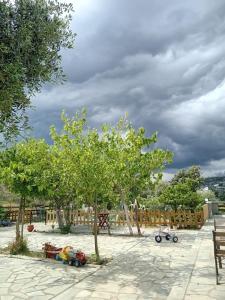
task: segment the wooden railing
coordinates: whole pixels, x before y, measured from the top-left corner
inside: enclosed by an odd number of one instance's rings
[[[129,211],[129,216],[132,227],[136,225],[136,217],[138,217],[138,222],[141,228],[142,226],[149,227],[158,225],[162,225],[177,226],[180,228],[200,228],[204,223],[204,217],[203,210],[198,212],[184,211],[170,211],[160,211],[140,210],[137,215],[134,211]],[[75,225],[81,224],[88,225],[92,226],[94,222],[94,212],[86,212],[77,210],[70,212],[69,218],[71,223]],[[109,220],[110,226],[122,226],[126,225],[126,220],[124,211],[109,211]],[[46,223],[56,223],[56,212],[52,210],[46,210]],[[64,213],[65,212],[61,211],[63,217],[64,219]]]
[[[37,209],[25,209],[24,216],[24,223],[30,223],[36,221],[45,221],[45,219],[46,211],[41,211]],[[6,214],[7,218],[11,220],[11,222],[16,222],[16,221],[18,217],[18,209],[14,209],[12,210],[8,210]]]
[[[134,226],[136,225],[136,218],[138,218],[138,222],[141,227],[149,227],[159,225],[163,225],[176,226],[180,228],[200,228],[204,223],[207,217],[206,206],[200,211],[196,212],[186,211],[159,211],[143,210],[139,210],[138,215],[133,211],[129,211],[129,217],[131,225]],[[30,223],[36,221],[44,221],[47,223],[57,223],[56,212],[53,210],[46,209],[41,211],[36,209],[26,209],[25,212],[24,219],[25,223]],[[75,210],[69,212],[69,219],[72,224],[77,225],[81,224],[86,225],[93,226],[94,222],[94,212],[86,212],[82,210]],[[126,226],[126,220],[124,211],[109,211],[109,222],[111,227],[118,226]],[[17,221],[18,213],[18,209],[15,209],[8,211],[8,218],[13,222]],[[61,212],[64,219],[65,218],[63,209]]]

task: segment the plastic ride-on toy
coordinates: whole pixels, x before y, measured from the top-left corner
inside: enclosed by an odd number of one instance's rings
[[[162,226],[161,226],[159,230],[156,232],[155,233],[155,240],[158,244],[159,243],[163,240],[161,239],[164,238],[168,241],[170,240],[174,242],[175,243],[179,242],[178,241],[178,238],[175,231],[171,231],[169,227],[167,225],[166,227]]]
[[[75,250],[73,247],[69,246],[65,246],[56,257],[56,260],[62,260],[64,264],[69,264],[70,266],[74,266],[79,267],[86,264],[86,257],[84,253],[78,250]]]
[[[42,249],[44,250],[45,256],[47,258],[49,258],[56,259],[56,257],[60,252],[61,250],[62,252],[62,248],[59,248],[54,246],[50,243],[46,243],[44,244]]]

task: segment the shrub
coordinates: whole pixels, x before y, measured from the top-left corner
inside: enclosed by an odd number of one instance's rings
[[[67,234],[71,232],[71,226],[69,223],[68,225],[64,225],[60,226],[60,232],[63,234]]]
[[[10,254],[14,255],[21,254],[27,254],[29,253],[29,249],[27,244],[27,240],[19,238],[21,239],[17,240],[16,240],[9,244],[9,250]]]

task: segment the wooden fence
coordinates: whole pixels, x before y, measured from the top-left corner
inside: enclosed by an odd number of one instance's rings
[[[24,216],[24,223],[30,223],[36,221],[40,221],[38,222],[45,221],[46,216],[46,212],[45,210],[31,209],[25,209]],[[12,221],[10,222],[16,222],[16,221],[18,217],[18,208],[13,208],[15,209],[8,210],[6,214],[7,218],[8,218]]]
[[[204,217],[203,210],[198,212],[184,211],[179,211],[175,212],[173,211],[169,212],[165,211],[154,211],[140,210],[138,213],[138,220],[140,227],[149,227],[159,225],[163,225],[176,226],[180,228],[199,228],[203,225],[205,220]],[[93,226],[94,220],[94,212],[86,212],[77,210],[77,211],[70,212],[70,222],[75,225],[81,224],[86,225]],[[109,211],[109,223],[111,227],[118,226],[122,226],[126,225],[126,220],[124,211]],[[46,223],[56,223],[56,212],[52,210],[46,210]],[[129,215],[130,221],[132,226],[136,226],[136,213],[130,210]],[[64,218],[64,216],[62,210],[62,214]]]
[[[197,212],[185,211],[160,211],[140,210],[137,216],[140,227],[149,227],[159,225],[163,225],[176,226],[179,228],[200,228],[204,223],[208,216],[207,209],[205,206],[201,211]],[[24,219],[25,223],[29,223],[37,221],[44,221],[47,223],[56,223],[57,219],[56,217],[56,213],[54,210],[44,209],[41,210],[37,209],[26,209],[25,212]],[[94,222],[94,212],[87,212],[80,210],[70,211],[70,222],[75,225],[86,225],[93,226]],[[111,227],[118,226],[126,226],[126,220],[124,211],[110,211],[108,219]],[[18,209],[14,209],[7,212],[7,217],[13,222],[17,221],[18,213]],[[132,226],[136,226],[136,213],[130,210],[129,215],[130,221]],[[64,213],[62,210],[61,212],[64,219]]]

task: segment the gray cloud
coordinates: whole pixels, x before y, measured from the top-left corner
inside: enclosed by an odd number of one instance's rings
[[[74,51],[63,51],[63,65],[68,78],[67,83],[62,86],[47,86],[33,101],[37,111],[30,113],[35,135],[48,137],[48,126],[53,123],[60,127],[59,116],[62,109],[72,113],[83,106],[87,106],[91,123],[96,126],[103,122],[114,122],[127,111],[135,126],[145,126],[149,134],[155,131],[159,131],[159,140],[158,145],[175,151],[174,169],[195,164],[201,165],[206,175],[223,171],[219,162],[224,161],[225,157],[225,139],[223,135],[225,120],[223,113],[225,106],[224,94],[225,90],[225,61],[224,57],[225,49],[225,21],[224,17],[225,9],[224,1],[201,0],[197,1],[174,1],[157,0],[146,1],[142,0],[128,1],[79,0],[77,4],[77,11],[74,16],[73,23],[74,30],[78,35]]]

